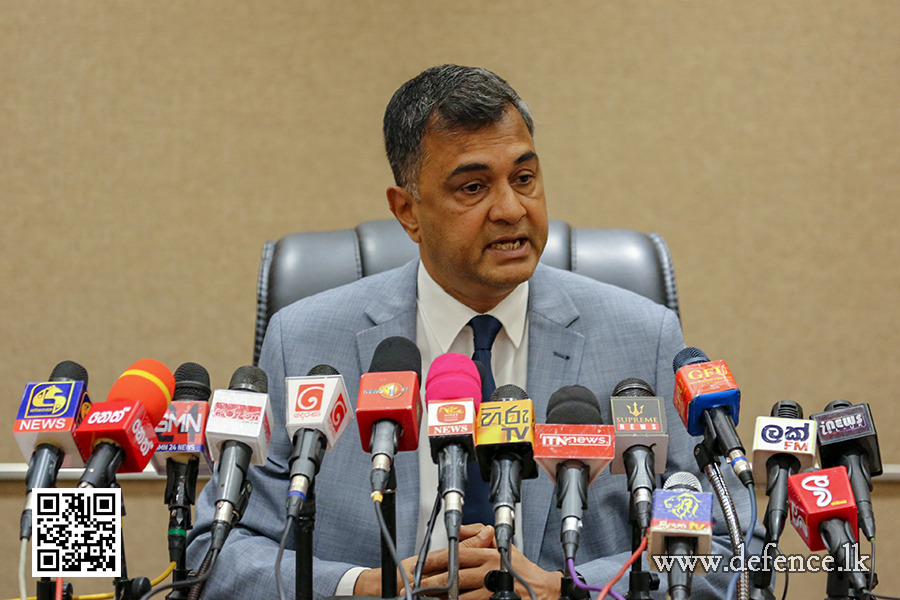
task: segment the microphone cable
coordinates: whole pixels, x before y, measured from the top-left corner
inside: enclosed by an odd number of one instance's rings
[[[191,587],[191,595],[198,587],[202,593],[202,585],[211,577],[219,551],[219,549],[209,551],[201,566],[201,570],[206,566],[207,568],[206,572],[193,579],[188,579],[183,581],[170,583],[151,590],[142,596],[139,600],[147,600],[153,596],[170,589],[176,589],[186,587]],[[209,559],[209,563],[207,565],[207,559]],[[197,592],[198,598],[200,592]]]
[[[281,564],[288,539],[296,518],[294,515],[288,515],[287,520],[279,545],[275,563],[275,581],[277,593],[280,600],[286,600],[282,580]]]
[[[423,539],[422,546],[420,549],[414,571],[414,595],[421,584],[421,579],[423,574],[426,556],[429,552],[432,534],[440,508],[442,501],[440,485],[439,485]]]
[[[518,581],[525,587],[530,597],[530,600],[537,600],[535,593],[529,583],[522,578],[514,569],[509,558],[509,548],[501,548],[498,549],[503,567]]]
[[[376,516],[381,532],[382,538],[387,549],[400,574],[405,593],[406,600],[413,600],[412,589],[408,578],[399,558],[384,517],[381,504],[383,497],[382,492],[373,492],[372,497],[375,507]]]

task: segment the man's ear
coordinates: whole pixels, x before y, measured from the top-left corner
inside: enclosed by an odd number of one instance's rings
[[[408,190],[398,186],[391,186],[387,188],[386,193],[389,205],[391,211],[412,240],[417,244],[420,242],[418,218],[418,202]]]

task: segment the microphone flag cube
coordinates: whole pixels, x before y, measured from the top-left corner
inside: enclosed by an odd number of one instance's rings
[[[231,440],[241,442],[249,446],[252,451],[251,465],[263,466],[266,460],[271,439],[273,419],[268,394],[248,391],[225,389],[218,389],[213,393],[206,431],[207,446],[214,461],[219,461],[222,443]]]
[[[13,428],[14,436],[26,461],[30,459],[36,445],[45,442],[51,443],[61,448],[65,454],[62,467],[84,467],[83,458],[74,438],[73,433],[91,408],[91,401],[85,383],[81,381],[27,383],[25,388]]]
[[[356,410],[356,417],[363,449],[367,453],[372,452],[370,447],[372,426],[378,421],[387,419],[398,423],[402,430],[398,443],[398,451],[413,451],[418,448],[419,434],[422,412],[418,375],[412,371],[365,372],[361,377]]]
[[[623,456],[626,450],[634,445],[644,445],[652,448],[654,452],[654,468],[657,473],[664,473],[667,459],[668,435],[668,427],[664,399],[657,397],[611,397],[610,402],[613,426],[615,430],[615,456],[610,466],[611,474],[626,474]]]
[[[686,365],[678,370],[675,375],[675,385],[674,404],[690,435],[697,436],[704,434],[703,422],[701,415],[704,410],[717,406],[725,406],[729,408],[734,425],[738,425],[740,400],[740,391],[725,361],[712,361]]]
[[[167,476],[166,466],[167,458],[174,454],[194,454],[204,458],[198,464],[198,476],[210,476],[212,472],[211,458],[206,442],[205,430],[210,408],[208,401],[187,401],[175,400],[170,403],[162,419],[155,429],[159,444],[151,459],[154,468],[158,475]]]
[[[707,555],[711,553],[713,498],[711,493],[688,490],[679,491],[658,489],[653,492],[653,506],[648,548],[649,556],[666,556],[665,538],[678,536],[698,539],[695,555]],[[695,572],[699,569],[704,575],[706,571],[701,561],[697,561]],[[652,559],[649,563],[653,570],[659,570]]]
[[[90,456],[95,445],[104,440],[110,440],[125,449],[125,459],[117,473],[130,473],[141,472],[149,463],[153,453],[158,445],[155,427],[150,415],[143,403],[137,400],[108,400],[93,404],[89,412],[75,432],[76,440],[85,460]]]
[[[534,459],[555,484],[557,465],[568,460],[577,460],[589,467],[589,484],[594,481],[615,456],[615,434],[613,425],[569,424],[536,424],[535,429]]]
[[[488,402],[482,402],[478,411],[476,425],[476,451],[484,481],[490,481],[490,466],[494,456],[501,451],[519,453],[524,459],[522,467],[522,479],[537,477],[537,469],[533,459],[534,447],[534,425],[535,421],[532,401],[528,399]]]
[[[313,429],[323,432],[327,442],[327,450],[331,450],[353,418],[353,413],[347,399],[348,397],[342,375],[336,374],[286,378],[286,422],[289,436],[292,440],[298,429]]]
[[[428,434],[433,462],[438,463],[440,451],[446,443],[462,443],[468,452],[469,460],[474,460],[475,454],[475,419],[476,415],[474,399],[470,398],[443,400],[431,400],[427,402],[428,420]]]
[[[849,522],[855,538],[858,538],[857,509],[845,466],[840,466],[827,469],[794,475],[788,478],[788,488],[791,523],[812,552],[827,549],[819,532],[819,525],[822,521],[834,518],[839,518]]]
[[[756,421],[753,451],[753,462],[752,466],[754,479],[757,485],[765,485],[768,477],[766,463],[772,455],[783,453],[793,455],[799,459],[801,471],[815,467],[816,439],[816,424],[813,420],[759,416]]]

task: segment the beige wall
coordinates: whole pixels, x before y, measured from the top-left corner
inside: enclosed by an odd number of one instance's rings
[[[190,359],[208,367],[216,387],[224,387],[234,369],[251,361],[256,273],[261,243],[296,230],[334,229],[388,216],[382,191],[391,181],[380,143],[381,112],[395,87],[427,66],[449,61],[484,66],[505,76],[533,108],[551,215],[581,226],[613,226],[660,232],[670,244],[678,276],[686,341],[729,361],[744,392],[742,435],[750,437],[753,418],[784,397],[800,401],[810,413],[836,398],[871,402],[881,430],[884,462],[900,463],[900,439],[885,434],[899,414],[893,399],[900,323],[900,201],[900,2],[521,2],[230,2],[150,3],[87,1],[0,4],[0,234],[0,392],[10,428],[25,381],[42,380],[59,360],[76,359],[88,368],[95,397],[102,398],[120,372],[139,357],[154,356],[173,368]],[[126,486],[132,523],[126,535],[147,545],[129,552],[133,573],[156,575],[165,565],[165,515],[160,484]],[[880,485],[876,495],[882,557],[900,552],[900,537],[887,516],[900,508],[893,485]],[[3,548],[14,549],[22,484],[0,484]],[[791,598],[822,597],[824,577],[792,585]],[[0,437],[0,462],[22,460],[11,435]],[[883,592],[898,595],[900,576],[882,562]],[[0,595],[16,595],[11,561],[0,573]]]

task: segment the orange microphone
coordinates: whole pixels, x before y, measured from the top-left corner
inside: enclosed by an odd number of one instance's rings
[[[75,432],[76,441],[85,461],[85,470],[77,486],[83,488],[106,488],[113,483],[118,472],[127,473],[144,471],[159,443],[154,429],[162,419],[172,398],[175,385],[174,376],[164,364],[153,359],[141,359],[130,366],[113,385],[105,402],[93,404],[90,411]]]

